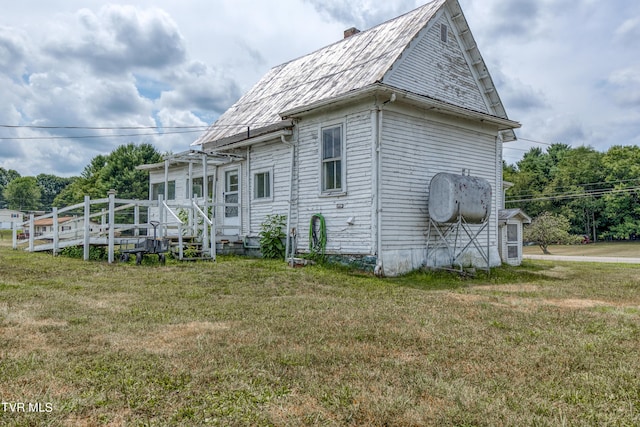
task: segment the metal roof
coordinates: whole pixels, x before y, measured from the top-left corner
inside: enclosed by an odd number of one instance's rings
[[[500,223],[504,224],[508,220],[517,217],[524,223],[531,223],[531,218],[520,209],[518,208],[514,208],[512,209],[503,209],[499,210],[498,218]]]
[[[357,90],[381,81],[412,41],[446,3],[451,3],[453,11],[457,13],[456,21],[462,21],[462,27],[467,28],[457,0],[435,0],[417,9],[365,31],[360,32],[312,53],[273,68],[232,106],[191,145],[200,145],[247,132],[247,128],[260,128],[281,122],[280,113],[323,101]],[[497,115],[506,118],[501,102],[497,99]],[[462,42],[474,43],[472,38]],[[493,82],[489,79],[487,84],[493,87]]]

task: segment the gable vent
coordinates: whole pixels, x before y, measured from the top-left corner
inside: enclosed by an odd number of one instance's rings
[[[445,24],[441,24],[440,27],[440,37],[442,42],[447,43],[448,39],[448,26]]]

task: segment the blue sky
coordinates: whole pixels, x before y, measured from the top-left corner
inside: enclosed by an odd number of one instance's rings
[[[354,26],[364,30],[421,5],[425,1],[405,0],[382,2],[371,0],[280,0],[276,2],[240,0],[192,0],[181,2],[170,0],[140,0],[132,3],[113,3],[96,0],[52,0],[48,2],[25,0],[3,6],[0,28],[0,167],[17,170],[22,176],[50,173],[62,176],[78,175],[96,154],[107,154],[120,144],[149,142],[162,151],[182,152],[219,115],[270,68],[339,40],[344,29]],[[512,164],[530,147],[559,142],[605,150],[613,144],[640,144],[640,27],[640,3],[636,0],[459,0],[510,118],[522,122],[517,141],[505,145],[505,159]],[[159,127],[172,133],[158,134],[148,127]],[[100,128],[75,129],[54,127]]]

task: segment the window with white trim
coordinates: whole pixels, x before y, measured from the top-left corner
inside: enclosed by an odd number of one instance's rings
[[[168,196],[165,192],[165,182],[156,183],[152,184],[152,200],[157,200],[160,193],[164,195],[164,200],[175,200],[175,180],[168,182]]]
[[[321,170],[321,187],[323,192],[342,192],[344,187],[343,178],[344,169],[343,164],[343,125],[339,125],[323,128],[321,132],[322,137]]]
[[[203,186],[204,182],[202,177],[196,177],[192,179],[192,197],[197,195],[198,198],[202,198],[204,190]],[[207,186],[208,198],[212,199],[213,195],[213,176],[208,176],[207,182]]]
[[[254,174],[254,199],[267,199],[271,198],[271,185],[272,187],[271,178],[271,171],[261,171]]]

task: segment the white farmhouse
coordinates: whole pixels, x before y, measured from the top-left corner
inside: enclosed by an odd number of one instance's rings
[[[22,223],[24,219],[24,215],[21,211],[9,209],[0,209],[0,229],[11,229],[14,223]]]
[[[193,143],[193,150],[169,158],[162,164],[148,166],[152,200],[160,193],[170,200],[204,195],[217,206],[213,211],[218,225],[218,239],[235,237],[241,240],[257,235],[267,214],[286,214],[293,254],[309,251],[310,226],[317,227],[316,218],[323,217],[326,230],[326,253],[365,260],[387,275],[396,275],[433,263],[438,257],[428,260],[429,186],[432,177],[441,172],[470,175],[486,180],[492,188],[487,233],[479,236],[480,246],[487,247],[491,266],[500,264],[498,237],[498,211],[502,206],[502,143],[516,139],[513,130],[521,125],[509,119],[457,0],[435,0],[413,11],[365,31],[347,30],[342,40],[307,55],[275,67],[231,107]]]

